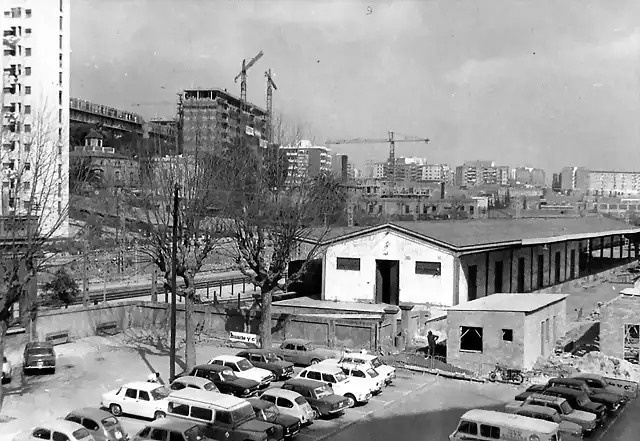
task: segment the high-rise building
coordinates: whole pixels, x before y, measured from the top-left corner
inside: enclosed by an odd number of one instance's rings
[[[446,181],[450,171],[449,166],[444,164],[425,164],[420,167],[420,174],[419,181],[426,181],[441,182]]]
[[[588,190],[590,194],[609,196],[628,196],[640,194],[640,172],[601,171],[590,171],[588,179]]]
[[[555,192],[561,192],[562,190],[562,174],[560,173],[553,173],[552,180],[552,190]]]
[[[546,176],[544,170],[537,168],[521,166],[513,169],[512,179],[515,184],[525,185],[529,185],[537,187],[544,187],[546,184]]]
[[[331,169],[333,174],[338,177],[341,182],[346,182],[349,178],[348,172],[349,168],[348,156],[345,154],[335,153],[331,160]]]
[[[66,216],[69,199],[68,175],[69,165],[69,116],[70,50],[70,0],[5,0],[0,22],[4,38],[2,63],[3,79],[2,102],[2,176],[0,215],[18,214],[22,213],[39,216],[43,234],[55,227],[54,237],[68,236],[68,220]]]
[[[332,168],[331,149],[324,146],[314,146],[309,140],[302,140],[294,145],[285,146],[281,146],[280,149],[285,152],[288,164],[288,181],[291,186],[304,180],[324,172],[331,172]]]
[[[228,145],[244,142],[253,147],[267,148],[266,130],[267,126],[267,111],[251,103],[243,103],[241,99],[219,88],[203,89],[185,89],[183,102],[184,122],[182,148],[183,154],[193,154],[197,151],[214,151]]]
[[[583,193],[587,191],[589,184],[589,171],[582,167],[564,167],[561,172],[561,190],[564,192],[581,192]]]

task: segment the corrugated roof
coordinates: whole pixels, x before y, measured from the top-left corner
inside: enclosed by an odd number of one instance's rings
[[[550,294],[525,293],[521,294],[494,294],[471,301],[449,308],[449,311],[481,311],[504,312],[511,312],[530,313],[567,298],[568,294]]]

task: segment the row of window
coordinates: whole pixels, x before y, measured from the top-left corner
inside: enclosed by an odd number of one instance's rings
[[[441,263],[438,262],[415,261],[415,274],[424,275],[441,276]],[[338,257],[336,263],[336,270],[355,271],[360,271],[360,258],[352,258]]]

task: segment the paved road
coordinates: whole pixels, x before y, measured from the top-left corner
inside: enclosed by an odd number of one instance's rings
[[[640,411],[640,399],[636,399],[628,404],[611,422],[607,428],[597,435],[596,440],[599,441],[622,441],[638,439],[638,435],[640,432],[640,420],[637,415]]]

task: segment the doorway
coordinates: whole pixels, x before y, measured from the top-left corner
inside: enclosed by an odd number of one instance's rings
[[[395,260],[376,260],[376,303],[382,303],[394,305],[399,305],[399,261]]]
[[[503,270],[504,266],[503,265],[503,261],[495,261],[494,280],[494,293],[503,293],[503,280],[504,274]]]
[[[468,268],[467,278],[468,290],[468,301],[471,301],[477,299],[477,265],[470,265]]]
[[[518,259],[517,287],[517,293],[524,293],[525,291],[525,259],[526,258],[522,257]]]

